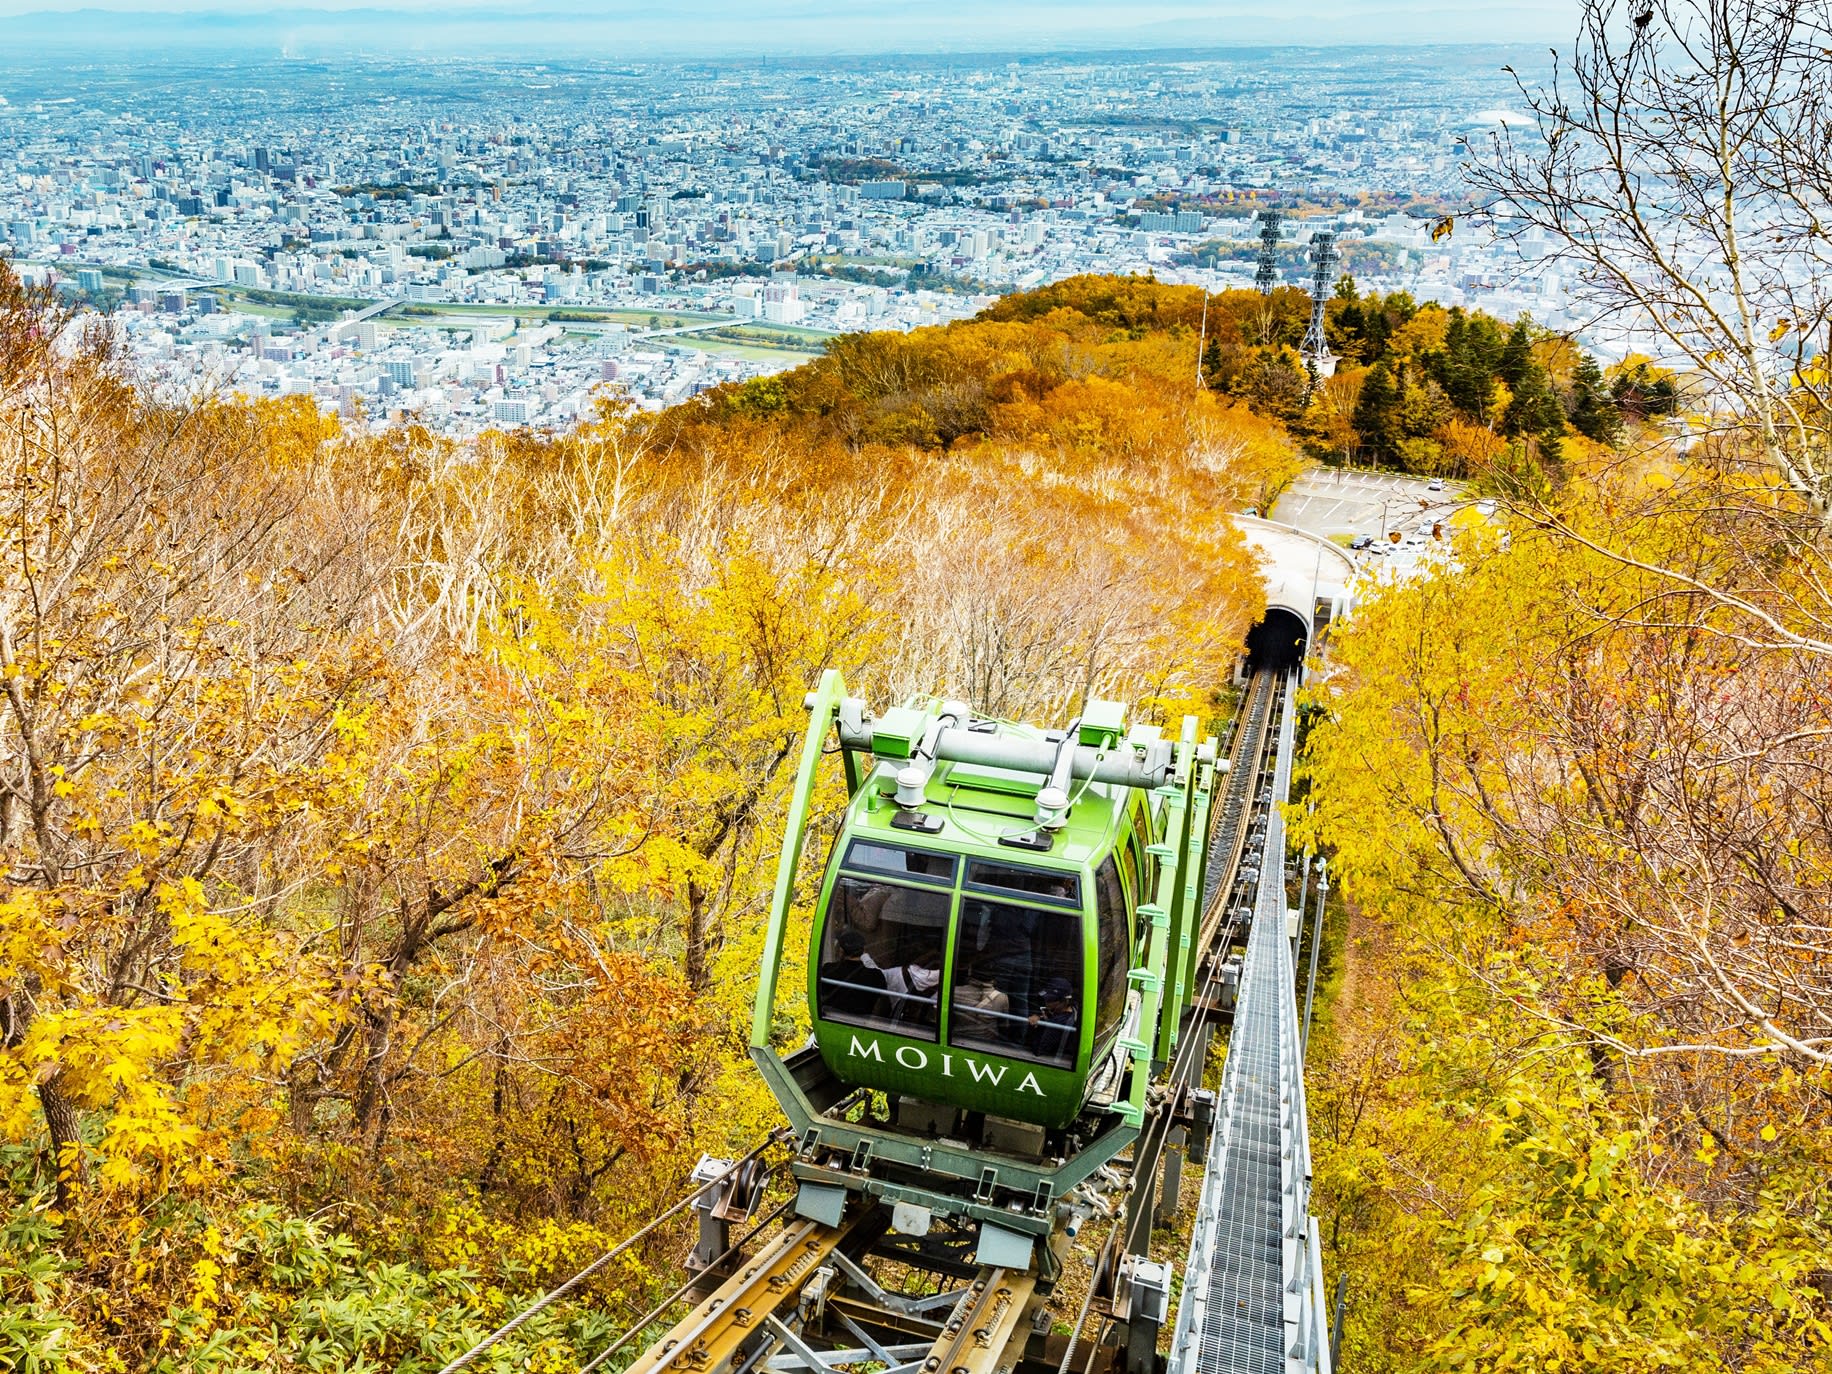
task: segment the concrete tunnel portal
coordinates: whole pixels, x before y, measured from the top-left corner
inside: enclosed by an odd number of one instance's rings
[[[1265,617],[1249,631],[1246,640],[1246,670],[1250,674],[1264,667],[1287,673],[1304,663],[1309,630],[1301,616],[1284,607],[1273,606],[1268,608]]]
[[[1246,636],[1246,654],[1239,667],[1243,676],[1264,667],[1287,672],[1301,668],[1311,647],[1313,622],[1319,634],[1335,619],[1348,614],[1353,600],[1351,587],[1357,568],[1350,554],[1321,535],[1260,517],[1235,516],[1234,523],[1256,559],[1265,588],[1267,612]]]

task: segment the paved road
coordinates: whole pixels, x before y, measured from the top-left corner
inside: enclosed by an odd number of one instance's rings
[[[756,322],[734,316],[685,325],[631,332],[632,339],[644,339],[675,335],[689,334],[737,326]]]
[[[635,332],[630,336],[634,339],[647,339],[670,335],[682,335],[721,329],[751,327],[761,330],[770,330],[770,323],[760,318],[731,316],[693,324]],[[833,336],[821,331],[816,335],[798,336],[807,347],[798,350],[783,343],[772,345],[757,340],[756,346],[767,347],[776,346],[792,352],[801,351],[810,354],[818,353],[825,340]]]
[[[532,313],[557,308],[525,302],[489,303],[500,306],[500,312],[466,311],[439,315],[438,309],[442,302],[398,299],[379,302],[338,324],[354,323],[407,304],[430,307],[435,313],[396,321],[397,325],[459,329],[488,319],[529,318],[545,323],[547,317]],[[603,331],[614,327],[626,331],[629,338],[635,340],[694,333],[758,322],[733,315],[714,318],[689,324],[651,329],[635,329],[630,321],[597,319],[554,321],[578,332]]]

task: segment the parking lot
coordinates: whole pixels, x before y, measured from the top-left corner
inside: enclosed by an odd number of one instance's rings
[[[1442,481],[1440,490],[1433,490],[1429,479],[1398,474],[1319,468],[1302,473],[1273,505],[1270,518],[1327,537],[1369,536],[1372,546],[1353,552],[1363,566],[1386,565],[1398,572],[1409,571],[1424,556],[1443,545],[1431,536],[1435,524],[1448,536],[1450,513],[1468,503],[1461,482]],[[1396,531],[1400,543],[1390,541]]]

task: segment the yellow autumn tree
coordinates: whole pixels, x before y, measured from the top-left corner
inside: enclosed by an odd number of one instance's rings
[[[1826,1005],[1813,970],[1825,955],[1810,910],[1830,873],[1814,824],[1824,785],[1811,743],[1821,729],[1818,657],[1740,633],[1712,596],[1660,597],[1674,561],[1715,582],[1744,559],[1743,541],[1686,513],[1747,483],[1743,473],[1693,473],[1682,495],[1664,464],[1619,464],[1565,492],[1555,529],[1475,527],[1460,536],[1455,564],[1373,596],[1334,643],[1338,661],[1307,756],[1312,804],[1293,817],[1302,839],[1329,846],[1342,884],[1361,910],[1372,960],[1355,982],[1398,980],[1394,993],[1356,992],[1337,1017],[1319,1093],[1318,1191],[1343,1265],[1366,1296],[1349,1345],[1371,1367],[1457,1369],[1518,1360],[1544,1367],[1801,1369],[1823,1359],[1832,1340],[1818,1259],[1828,1239],[1815,1176],[1832,1140],[1832,1124],[1811,1085],[1825,1083]],[[1765,601],[1779,632],[1799,613]],[[1402,1275],[1403,1302],[1374,1301]],[[1815,595],[1795,582],[1796,608]],[[1625,544],[1646,566],[1624,567]]]

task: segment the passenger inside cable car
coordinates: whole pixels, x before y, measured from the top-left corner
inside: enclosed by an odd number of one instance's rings
[[[1073,1065],[1079,1045],[1079,1022],[1072,994],[1046,1009],[1046,991],[1060,985],[1067,991],[1082,982],[1084,949],[1079,880],[1076,874],[980,859],[969,859],[956,934],[950,1042],[953,1046],[1064,1067]],[[1041,1025],[1048,1034],[1032,1034]]]
[[[892,1031],[918,1039],[935,1040],[942,963],[956,862],[955,857],[854,840],[845,853],[845,871],[835,880],[826,914],[822,942],[817,1015],[823,1019]],[[911,881],[889,881],[891,873]]]
[[[1029,1017],[1028,1046],[1039,1058],[1054,1062],[1064,1062],[1074,1056],[1076,1019],[1073,988],[1066,978],[1051,978],[1042,988],[1040,1008]]]
[[[910,1034],[910,1026],[923,1026],[931,1029],[935,1026],[943,962],[942,951],[939,943],[920,951],[906,963],[884,968],[889,1004],[887,1010],[901,1033]]]
[[[1087,872],[915,849],[856,837],[842,849],[821,922],[816,1015],[821,1020],[891,1032],[918,1040],[937,1041],[944,968],[949,970],[947,1047],[1073,1070],[1081,1049],[1084,1009],[1094,1012],[1096,1046],[1110,1038],[1123,1012],[1129,955],[1129,904],[1111,856],[1092,874],[1093,913],[1083,910]],[[1093,984],[1087,967],[1089,936],[1095,939]]]
[[[828,989],[828,1007],[832,1014],[851,1018],[874,1012],[887,985],[884,974],[870,964],[865,937],[855,928],[840,931],[837,943],[839,957],[822,963],[821,974],[823,987]]]

